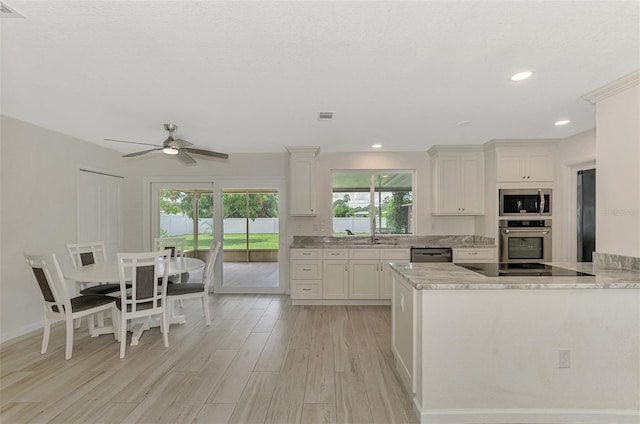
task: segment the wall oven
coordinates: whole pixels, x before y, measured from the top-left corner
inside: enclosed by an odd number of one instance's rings
[[[499,189],[499,216],[550,216],[552,208],[552,189],[533,188],[535,189]]]
[[[514,263],[533,262],[548,262],[552,261],[552,243],[551,220],[499,220],[499,257],[500,262]]]

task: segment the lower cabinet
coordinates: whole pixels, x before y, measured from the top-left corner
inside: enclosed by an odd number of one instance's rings
[[[392,282],[393,297],[392,304],[392,349],[395,359],[395,364],[397,372],[409,393],[416,393],[417,386],[416,371],[416,365],[417,357],[416,350],[417,346],[416,335],[416,300],[415,291],[412,286],[405,281],[395,272],[391,270],[390,275]]]
[[[389,300],[393,297],[392,286],[388,263],[393,262],[408,262],[410,258],[410,249],[398,249],[356,248],[358,249],[291,249],[291,299],[356,300]]]
[[[452,254],[454,263],[478,263],[497,262],[497,248],[454,248]]]

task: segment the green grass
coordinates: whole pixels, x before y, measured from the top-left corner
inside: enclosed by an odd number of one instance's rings
[[[250,234],[249,241],[249,247],[253,250],[277,250],[279,241],[278,234],[272,233],[258,233],[256,234]],[[246,234],[225,234],[224,237],[223,246],[224,250],[231,250],[246,249]],[[199,234],[199,249],[201,250],[210,248],[212,238],[212,234]],[[183,235],[177,235],[172,237],[183,237],[186,239],[185,250],[189,251],[194,249],[194,242],[192,234],[187,234]]]

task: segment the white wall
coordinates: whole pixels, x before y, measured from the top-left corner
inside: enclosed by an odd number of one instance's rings
[[[423,422],[453,423],[466,422],[482,423],[503,422],[593,422],[638,422],[640,407],[639,389],[640,379],[640,346],[638,342],[640,331],[640,292],[636,290],[553,289],[546,290],[418,290],[423,335],[419,365],[421,369],[416,400],[423,413]],[[558,368],[558,349],[570,349],[570,368]]]
[[[640,86],[636,86],[597,102],[596,108],[596,122],[597,134],[596,153],[597,167],[596,190],[597,201],[596,214],[596,250],[601,253],[640,257]]]
[[[0,298],[0,340],[6,340],[42,326],[43,317],[42,300],[33,275],[24,260],[23,253],[55,253],[63,269],[72,268],[65,244],[77,242],[77,174],[80,166],[96,168],[127,177],[118,153],[56,132],[2,116],[0,137],[2,214],[0,222],[1,233]],[[125,236],[125,245],[131,245],[131,238]]]
[[[317,158],[317,207],[318,213],[316,217],[291,217],[289,223],[292,233],[296,235],[332,235],[332,186],[331,171],[338,170],[370,169],[377,170],[416,170],[416,181],[413,192],[413,214],[416,220],[415,235],[463,235],[474,234],[474,217],[436,216],[431,216],[430,197],[431,183],[430,156],[425,152],[397,153],[392,152],[350,153],[326,153],[320,152]]]
[[[594,168],[596,155],[596,130],[590,130],[563,140],[559,147],[559,158],[560,162],[559,173],[556,184],[554,214],[557,218],[553,221],[554,229],[554,261],[575,261],[577,257],[577,171]]]

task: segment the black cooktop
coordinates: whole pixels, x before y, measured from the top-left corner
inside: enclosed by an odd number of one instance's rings
[[[560,276],[593,276],[592,274],[571,270],[564,268],[538,263],[458,263],[457,265],[486,276],[496,277],[509,276],[551,276],[555,277]]]

